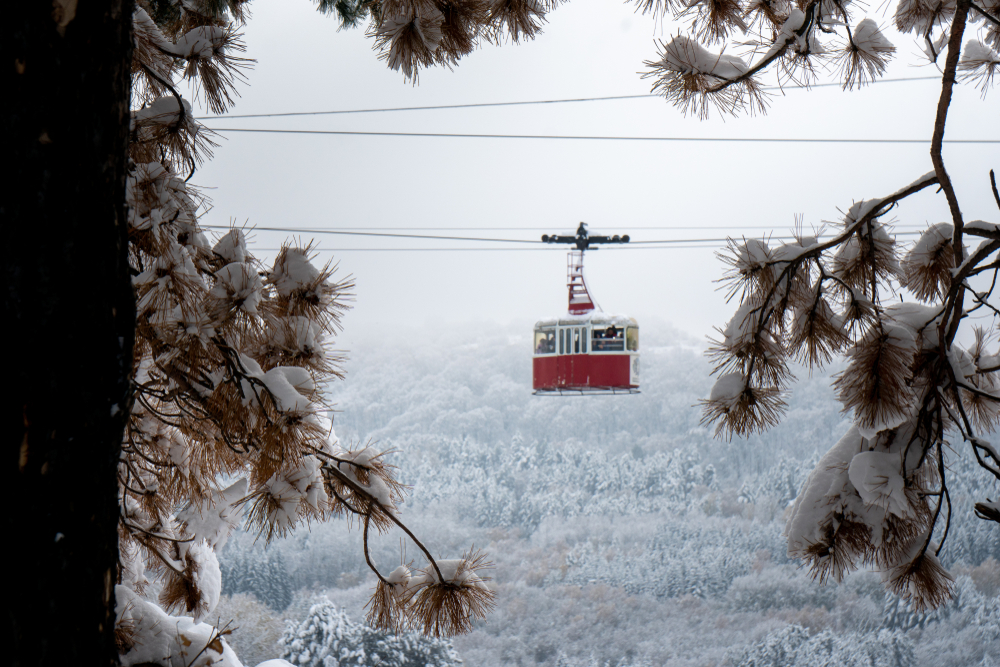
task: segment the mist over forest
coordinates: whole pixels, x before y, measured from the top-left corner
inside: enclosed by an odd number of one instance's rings
[[[941,560],[956,579],[955,600],[932,612],[918,612],[882,589],[879,574],[862,572],[823,586],[785,555],[784,516],[809,471],[850,425],[829,384],[836,366],[814,374],[799,368],[782,425],[761,436],[726,441],[700,425],[699,403],[713,385],[704,342],[661,322],[641,322],[641,395],[545,397],[531,395],[531,322],[505,326],[484,322],[459,327],[399,330],[359,342],[345,361],[346,379],[328,387],[336,433],[344,444],[372,442],[379,450],[390,450],[401,480],[413,488],[403,508],[408,524],[433,553],[456,559],[473,544],[489,553],[498,606],[470,635],[409,649],[414,664],[464,664],[470,667],[610,665],[871,666],[919,665],[949,667],[1000,665],[1000,545],[995,530],[972,514],[973,500],[1000,494],[957,441],[949,457],[955,512]],[[266,548],[250,534],[235,534],[220,556],[224,596],[217,613],[240,626],[230,642],[247,665],[280,656],[298,664],[314,664],[290,648],[294,639],[325,623],[345,637],[363,637],[364,606],[376,580],[364,563],[359,527],[334,520],[276,541]],[[374,540],[371,559],[385,572],[406,560],[422,565],[419,550],[392,532]]]

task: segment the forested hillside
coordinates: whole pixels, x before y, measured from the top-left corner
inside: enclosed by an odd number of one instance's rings
[[[989,524],[972,516],[972,499],[999,495],[967,457],[952,453],[954,518],[943,561],[957,579],[956,600],[935,612],[917,613],[883,591],[877,574],[858,573],[838,585],[819,586],[784,555],[783,516],[814,463],[848,427],[825,377],[800,373],[783,426],[762,437],[721,442],[700,426],[697,403],[712,385],[701,343],[659,323],[643,323],[641,395],[608,397],[537,397],[530,395],[530,326],[481,325],[372,339],[350,351],[347,380],[330,387],[337,433],[343,441],[373,441],[378,449],[391,449],[402,479],[414,487],[405,507],[409,523],[428,537],[431,550],[450,558],[471,542],[484,548],[496,564],[497,612],[453,645],[467,665],[810,665],[815,664],[972,666],[1000,662],[1000,540]],[[355,622],[360,622],[373,577],[357,557],[361,536],[322,525],[273,544],[262,556],[249,535],[236,535],[222,556],[224,573],[248,571],[239,584],[227,577],[225,593],[239,593],[221,607],[245,619],[232,640],[243,656],[278,657],[282,618],[302,623],[321,590]],[[391,570],[401,560],[399,536],[391,533],[374,544],[372,559]],[[290,605],[287,599],[285,583],[298,592]],[[407,561],[419,553],[407,545]]]
[[[433,456],[434,448],[421,447],[423,437],[438,443],[445,439],[469,439],[482,443],[510,442],[517,434],[526,442],[564,443],[574,441],[590,449],[600,449],[613,454],[664,451],[678,448],[699,450],[726,478],[742,471],[763,472],[785,453],[797,457],[809,456],[819,445],[822,452],[848,427],[826,379],[801,382],[792,394],[790,411],[782,426],[762,439],[725,443],[713,439],[710,432],[698,425],[702,415],[695,407],[713,386],[708,364],[701,353],[706,344],[660,322],[642,327],[642,393],[636,396],[555,398],[531,396],[530,322],[503,327],[494,324],[404,332],[381,341],[369,340],[350,351],[347,382],[331,384],[331,397],[336,405],[335,427],[342,438],[373,439],[384,443],[413,444],[407,451]]]

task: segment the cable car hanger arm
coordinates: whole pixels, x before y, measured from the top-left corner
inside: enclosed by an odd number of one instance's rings
[[[589,235],[586,223],[581,222],[575,236],[561,235],[542,235],[541,240],[545,243],[558,243],[575,245],[578,250],[583,251],[589,249],[591,245],[604,244],[615,244],[628,243],[630,239],[629,235],[599,236],[593,236]]]

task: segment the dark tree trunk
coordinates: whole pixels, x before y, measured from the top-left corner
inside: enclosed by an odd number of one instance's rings
[[[0,200],[3,241],[3,323],[6,354],[2,406],[3,493],[2,520],[5,550],[3,659],[8,664],[96,665],[116,663],[114,620],[118,512],[116,468],[128,406],[135,319],[127,253],[125,206],[131,51],[131,0],[33,0],[6,4],[0,42],[4,104],[0,113],[4,163],[9,170]]]

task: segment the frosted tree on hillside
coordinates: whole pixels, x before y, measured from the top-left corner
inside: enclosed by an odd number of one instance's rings
[[[215,552],[224,545],[232,528],[243,520],[266,541],[291,531],[299,524],[344,515],[356,518],[364,532],[366,559],[369,532],[401,528],[426,555],[428,567],[411,572],[406,565],[385,576],[367,559],[380,581],[371,603],[371,621],[383,628],[415,627],[437,636],[464,631],[491,607],[493,594],[479,574],[487,564],[480,553],[453,560],[436,560],[400,520],[398,509],[404,490],[380,450],[342,444],[333,432],[319,391],[326,382],[341,377],[340,356],[329,347],[353,287],[349,280],[334,281],[335,265],[316,266],[310,246],[285,245],[269,267],[252,256],[242,229],[232,229],[212,244],[199,226],[198,209],[204,200],[189,182],[199,164],[211,154],[213,136],[194,120],[189,103],[178,92],[180,80],[188,80],[212,112],[221,113],[231,104],[235,85],[248,65],[237,30],[245,15],[242,1],[163,3],[140,0],[134,12],[133,104],[127,189],[130,261],[137,301],[132,395],[118,469],[120,496],[120,559],[116,635],[123,662],[185,662],[227,660],[222,630],[202,627],[220,598],[221,574]],[[191,614],[185,642],[180,639],[183,623],[167,619],[164,613]],[[262,591],[270,604],[288,606],[280,591]],[[152,583],[159,592],[155,602],[144,596]]]
[[[249,593],[276,611],[284,611],[292,601],[293,595],[292,583],[280,551],[275,549],[262,550],[258,548],[233,550],[230,545],[229,552],[224,560],[220,562],[222,588],[226,595]]]
[[[423,636],[417,633],[388,634],[351,621],[343,610],[339,609],[327,599],[322,599],[311,607],[305,619],[296,626],[289,627],[278,642],[282,657],[297,667],[333,667],[361,665],[378,665],[384,667],[455,667],[463,663],[448,640]]]
[[[713,346],[717,380],[705,404],[704,421],[717,424],[717,435],[747,435],[780,422],[793,359],[816,368],[842,352],[849,363],[834,383],[845,410],[853,413],[853,427],[819,462],[798,495],[787,529],[789,555],[805,560],[819,579],[836,579],[864,563],[882,571],[887,588],[920,606],[936,606],[948,597],[952,580],[936,558],[946,541],[952,509],[945,452],[949,444],[967,443],[984,473],[1000,480],[1000,452],[985,438],[1000,422],[1000,357],[996,348],[998,310],[993,296],[1000,268],[1000,228],[995,221],[966,221],[941,153],[953,88],[958,80],[977,84],[986,95],[1000,66],[1000,4],[993,0],[899,0],[892,20],[901,32],[914,34],[943,73],[927,172],[890,194],[851,203],[827,240],[805,233],[798,224],[795,241],[778,245],[755,239],[731,240],[723,258],[729,267],[730,297],[738,297],[738,309]],[[770,70],[782,81],[812,82],[816,68],[838,68],[845,90],[865,85],[881,75],[896,50],[860,5],[844,0],[752,0],[704,0],[678,8],[691,21],[689,30],[662,44],[659,60],[647,62],[655,89],[684,110],[705,117],[712,107],[728,112],[764,110],[766,102],[758,77]],[[951,219],[931,225],[911,247],[896,242],[887,216],[898,203],[929,188],[939,188],[947,202]],[[981,518],[1000,522],[1000,504],[983,496],[974,507]],[[1000,196],[992,172],[982,178],[1000,207]],[[663,12],[674,9],[673,3],[650,1],[649,10]],[[963,327],[971,330],[969,348],[956,344]],[[969,317],[985,315],[987,326],[970,327]]]
[[[842,667],[905,667],[915,664],[916,660],[912,641],[900,632],[885,630],[865,635],[859,634],[835,635],[829,630],[825,630],[811,637],[809,631],[800,626],[791,625],[769,634],[734,657],[733,663],[739,667],[824,667],[828,665],[838,665]]]

